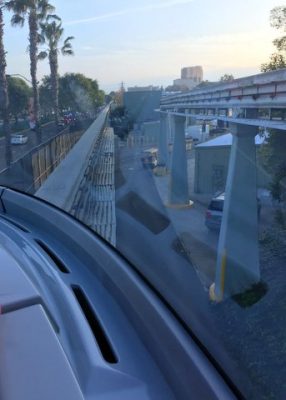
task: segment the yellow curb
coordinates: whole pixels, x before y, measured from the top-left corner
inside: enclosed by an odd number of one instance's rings
[[[166,204],[164,205],[168,208],[179,209],[184,209],[191,208],[193,206],[194,202],[190,200],[189,203],[189,204]]]

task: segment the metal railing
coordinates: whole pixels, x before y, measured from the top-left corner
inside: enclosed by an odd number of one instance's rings
[[[62,131],[45,142],[31,150],[16,160],[8,167],[1,172],[0,177],[1,185],[9,187],[32,194],[34,194],[69,152],[78,141],[83,134],[84,130],[74,132],[70,132],[68,128],[67,128]]]

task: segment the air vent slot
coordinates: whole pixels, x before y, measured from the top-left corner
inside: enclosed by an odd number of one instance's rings
[[[91,306],[86,296],[80,287],[76,286],[72,286],[72,289],[77,300],[89,324],[95,339],[98,345],[102,355],[105,361],[111,364],[115,364],[118,362],[118,358],[115,353],[105,332],[95,312]]]
[[[38,245],[43,249],[52,260],[57,267],[61,272],[66,274],[70,273],[70,272],[64,264],[52,250],[44,243],[40,240],[35,240]]]

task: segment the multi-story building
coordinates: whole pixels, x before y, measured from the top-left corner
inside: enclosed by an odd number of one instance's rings
[[[182,88],[186,88],[190,90],[192,89],[200,83],[202,82],[203,78],[203,68],[200,66],[195,66],[191,67],[185,67],[181,69],[181,78],[179,79],[174,80],[173,84],[174,86],[178,86]]]

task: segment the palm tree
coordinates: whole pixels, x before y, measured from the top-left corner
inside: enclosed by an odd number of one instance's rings
[[[3,13],[5,6],[5,1],[0,0],[0,109],[2,114],[3,122],[3,129],[5,137],[5,152],[6,164],[9,166],[11,162],[11,149],[10,134],[9,111],[8,86],[6,72],[6,54],[3,41],[4,35],[4,26]]]
[[[38,86],[37,77],[37,70],[39,38],[39,25],[50,12],[54,11],[54,7],[46,0],[12,0],[6,2],[6,7],[14,13],[11,20],[12,26],[18,26],[23,27],[26,19],[28,20],[29,30],[29,44],[30,66],[30,70],[33,92],[34,114],[36,126],[40,133],[40,120],[39,115],[40,111]],[[40,135],[39,136],[39,140],[41,140]]]
[[[64,56],[74,54],[72,47],[71,41],[75,37],[70,36],[65,39],[62,46],[59,46],[63,36],[64,32],[61,19],[55,15],[49,15],[44,23],[41,23],[40,25],[42,29],[41,35],[42,43],[47,43],[48,47],[45,51],[41,51],[38,56],[38,59],[42,60],[48,58],[50,67],[51,76],[51,80],[52,98],[56,125],[58,125],[59,119],[59,88],[58,65],[58,55],[60,51]]]

